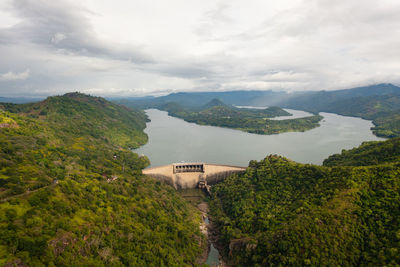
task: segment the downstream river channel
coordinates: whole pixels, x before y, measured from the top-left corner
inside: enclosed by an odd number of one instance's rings
[[[204,162],[242,166],[247,166],[250,160],[260,160],[270,154],[276,154],[284,156],[298,162],[305,163],[322,164],[323,160],[332,154],[341,152],[342,149],[349,149],[360,145],[363,141],[378,140],[384,140],[373,135],[370,128],[374,125],[369,121],[358,118],[342,116],[330,113],[319,113],[324,117],[320,127],[304,132],[293,132],[274,135],[258,135],[230,129],[211,126],[202,126],[186,122],[184,120],[169,116],[166,112],[154,109],[145,110],[151,121],[145,130],[149,137],[149,142],[134,152],[148,156],[151,162],[151,166],[158,166],[182,161],[189,162]],[[297,117],[306,116],[306,112],[287,110]]]

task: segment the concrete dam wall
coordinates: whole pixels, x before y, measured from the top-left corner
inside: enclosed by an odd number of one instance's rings
[[[144,169],[143,174],[153,177],[173,186],[177,189],[197,188],[206,185],[212,185],[224,179],[233,173],[244,172],[247,168],[245,167],[201,163],[175,163],[173,164]]]

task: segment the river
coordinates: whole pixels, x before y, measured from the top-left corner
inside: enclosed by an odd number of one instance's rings
[[[364,120],[360,118],[342,116],[330,113],[320,113],[324,118],[320,123],[320,127],[304,132],[291,132],[274,135],[259,135],[226,128],[196,125],[174,117],[168,116],[167,112],[149,108],[146,112],[150,119],[145,130],[149,137],[149,142],[134,152],[148,156],[153,167],[182,161],[205,162],[243,166],[247,166],[250,160],[260,160],[269,154],[276,154],[284,156],[298,162],[305,163],[321,164],[325,158],[334,153],[340,153],[342,149],[349,149],[360,145],[363,141],[378,140],[384,140],[373,135],[370,129],[373,125],[371,121]],[[298,111],[297,116],[306,112]]]

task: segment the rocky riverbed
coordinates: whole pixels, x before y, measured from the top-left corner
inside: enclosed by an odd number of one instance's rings
[[[207,202],[203,202],[197,205],[198,209],[202,212],[203,221],[200,226],[202,233],[207,237],[208,243],[206,253],[203,253],[201,263],[204,263],[210,266],[226,266],[224,263],[222,258],[216,246],[216,242],[217,238],[212,221],[210,219],[208,213],[209,212]]]

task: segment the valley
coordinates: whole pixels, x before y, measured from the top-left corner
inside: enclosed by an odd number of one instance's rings
[[[370,1],[188,1],[0,0],[0,267],[332,267],[400,267],[400,0]]]
[[[77,93],[71,93],[62,96],[50,97],[40,102],[24,104],[0,104],[1,179],[0,206],[0,252],[2,265],[21,265],[27,263],[39,266],[48,265],[66,266],[75,265],[187,266],[222,263],[227,266],[280,265],[318,265],[322,264],[359,266],[365,263],[395,265],[400,261],[397,255],[399,195],[399,139],[392,138],[385,141],[373,134],[371,121],[319,111],[318,124],[304,131],[269,134],[254,134],[240,120],[277,122],[300,121],[309,118],[305,112],[291,110],[297,117],[291,120],[289,112],[280,108],[245,109],[228,106],[215,99],[206,106],[188,109],[172,103],[160,108],[169,111],[129,109],[100,98]],[[190,167],[202,172],[210,163],[245,167],[235,174],[230,173],[211,185],[207,194],[198,189],[180,189],[181,185],[173,187],[145,168],[175,163],[186,166],[182,161],[196,162],[184,170],[192,177]],[[235,116],[242,128],[221,124],[221,118]]]

